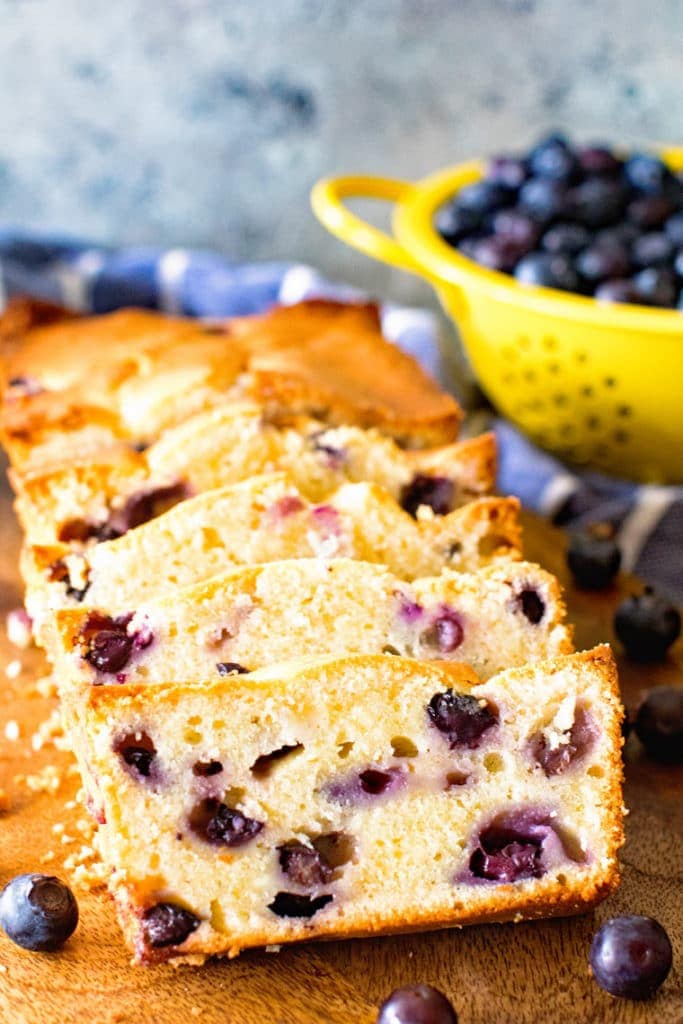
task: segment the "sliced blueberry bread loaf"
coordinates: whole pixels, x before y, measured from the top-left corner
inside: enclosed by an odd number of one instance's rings
[[[135,603],[211,577],[235,566],[291,558],[318,558],[347,557],[384,564],[403,580],[438,574],[444,567],[470,571],[497,559],[519,557],[520,533],[516,503],[513,499],[482,498],[443,516],[411,517],[382,488],[372,484],[345,484],[322,505],[308,502],[285,474],[269,474],[203,494],[179,503],[163,514],[115,539],[76,550],[66,544],[24,546],[20,567],[26,584],[26,607],[33,620],[36,637],[48,647],[44,632],[55,610],[85,604],[116,614],[126,613]]]
[[[108,866],[125,938],[139,962],[236,954],[246,947],[322,937],[346,937],[494,921],[566,915],[586,911],[610,893],[618,883],[617,851],[622,841],[620,706],[613,661],[607,647],[503,672],[483,683],[466,667],[368,654],[279,667],[197,686],[91,687],[85,700],[83,744],[97,787],[98,845]]]
[[[456,403],[425,374],[416,362],[382,337],[376,307],[326,302],[315,302],[280,308],[262,316],[214,326],[140,309],[121,310],[103,316],[63,318],[31,325],[29,316],[22,331],[12,311],[8,315],[15,329],[0,329],[0,379],[3,383],[3,398],[0,408],[0,431],[16,469],[46,468],[57,458],[82,457],[92,450],[94,420],[100,424],[100,444],[113,444],[120,440],[150,443],[165,429],[210,406],[247,396],[265,405],[269,416],[298,412],[331,422],[375,425],[407,445],[421,447],[453,441],[462,415]]]
[[[320,502],[347,480],[379,482],[413,514],[422,504],[429,507],[441,515],[477,496],[491,492],[495,478],[495,440],[491,433],[435,449],[408,452],[374,430],[365,431],[357,427],[326,428],[316,421],[297,419],[295,425],[283,427],[264,422],[260,407],[247,403],[214,409],[168,431],[143,454],[119,449],[93,461],[63,465],[45,473],[19,474],[13,471],[11,478],[17,497],[17,511],[29,542],[109,540],[155,515],[159,492],[166,503],[170,492],[179,500],[185,496],[243,480],[260,473],[285,469],[307,497]]]
[[[549,658],[573,650],[557,580],[537,566],[522,562],[501,563],[471,575],[445,571],[439,576],[406,584],[382,566],[345,559],[326,560],[298,559],[245,567],[189,587],[175,589],[154,601],[139,602],[114,617],[101,608],[59,611],[55,617],[58,637],[57,676],[65,682],[159,684],[173,677],[204,682],[223,674],[242,673],[294,658],[339,654],[382,653],[469,663],[483,679],[506,667]]]

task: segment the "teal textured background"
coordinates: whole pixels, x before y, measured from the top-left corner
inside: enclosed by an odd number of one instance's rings
[[[326,172],[356,170],[415,178],[440,165],[484,152],[526,143],[545,128],[561,125],[585,138],[680,141],[680,45],[683,38],[683,5],[677,0],[379,0],[281,0],[277,2],[197,0],[0,0],[0,222],[76,233],[104,241],[217,247],[239,258],[284,257],[313,261],[328,273],[403,299],[424,301],[430,293],[423,284],[364,260],[327,236],[309,214],[308,188]]]

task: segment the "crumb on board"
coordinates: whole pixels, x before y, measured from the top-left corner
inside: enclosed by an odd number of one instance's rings
[[[7,965],[0,963],[0,973],[4,973],[3,974],[8,972],[8,968]]]
[[[59,710],[55,708],[47,719],[40,724],[31,739],[31,743],[33,750],[37,751],[49,744],[53,745],[58,749],[69,749],[64,740],[64,732],[61,717]]]
[[[264,947],[265,953],[279,953],[282,947],[282,944],[269,944]]]
[[[41,856],[40,861],[41,864],[51,863],[55,858],[55,854],[53,850],[50,850]]]
[[[6,631],[9,642],[14,646],[20,649],[28,649],[31,645],[33,641],[31,618],[23,607],[19,607],[9,611],[6,618]]]
[[[63,780],[63,773],[57,769],[54,765],[47,765],[43,769],[36,773],[27,775],[19,774],[14,777],[14,782],[18,785],[25,785],[31,792],[40,793],[49,793],[53,794],[57,793]]]
[[[5,669],[6,676],[10,679],[16,679],[20,674],[23,667],[22,662],[18,659],[14,659],[8,663]]]
[[[34,689],[37,695],[46,698],[51,698],[56,696],[58,691],[56,681],[51,674],[38,679],[34,685]]]
[[[5,724],[4,734],[6,739],[13,742],[18,740],[20,736],[20,730],[18,722],[15,720],[10,720]]]

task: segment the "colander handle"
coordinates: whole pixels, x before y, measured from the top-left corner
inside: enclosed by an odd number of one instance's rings
[[[313,211],[322,224],[333,234],[349,245],[380,261],[418,275],[425,276],[425,271],[408,253],[395,238],[352,213],[344,204],[344,200],[350,198],[367,198],[398,202],[405,198],[414,187],[411,183],[389,178],[356,175],[322,179],[314,187],[311,193],[311,203]]]

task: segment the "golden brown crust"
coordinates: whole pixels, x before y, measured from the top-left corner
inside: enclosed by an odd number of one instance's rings
[[[147,310],[125,309],[97,317],[60,317],[56,311],[42,319],[17,305],[0,326],[0,345],[5,381],[25,377],[47,389],[47,394],[6,395],[3,403],[4,431],[9,443],[16,432],[29,441],[37,431],[36,445],[49,427],[70,431],[76,429],[60,410],[56,393],[64,392],[71,407],[87,399],[89,409],[104,408],[114,415],[113,437],[150,440],[163,428],[234,394],[263,402],[268,415],[315,414],[327,422],[375,426],[410,447],[426,447],[454,440],[462,414],[454,399],[442,391],[411,358],[383,338],[374,307],[330,302],[306,302],[211,328],[196,321],[169,317]],[[184,366],[193,368],[185,390],[196,402],[179,401],[179,381],[173,377],[174,401],[154,403],[157,381]],[[142,387],[152,406],[142,423],[130,415],[132,387],[137,395]],[[21,451],[11,453],[17,467],[20,463]]]

